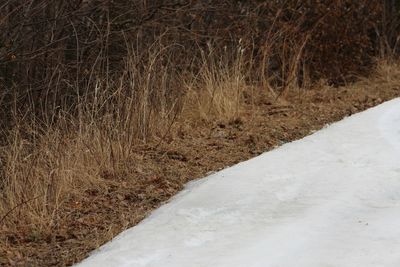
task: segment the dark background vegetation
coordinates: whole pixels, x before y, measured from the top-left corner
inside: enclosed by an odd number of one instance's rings
[[[1,0],[0,5],[0,264],[52,266],[73,264],[126,228],[135,224],[181,189],[187,181],[254,156],[279,145],[302,137],[331,122],[399,96],[399,66],[400,2],[396,0],[250,0],[246,1],[230,0],[71,0],[67,1],[31,0]]]
[[[178,73],[194,71],[200,67],[201,51],[212,45],[216,51],[235,51],[238,46],[245,48],[246,57],[252,65],[251,79],[256,80],[268,77],[274,85],[283,88],[290,83],[295,82],[302,86],[305,75],[312,80],[325,79],[334,84],[341,84],[369,71],[373,65],[375,56],[399,51],[397,46],[399,27],[399,2],[394,0],[335,0],[331,1],[311,0],[303,1],[291,0],[259,1],[213,0],[205,1],[183,0],[131,0],[101,1],[93,0],[50,1],[44,0],[5,0],[0,5],[0,112],[2,128],[10,123],[12,117],[23,115],[28,111],[47,118],[52,116],[59,110],[67,108],[72,113],[79,97],[86,95],[87,102],[94,93],[94,84],[100,82],[108,85],[126,70],[126,59],[129,54],[135,52],[137,68],[144,68],[149,60],[148,54],[158,49],[158,63],[161,67],[167,62]]]

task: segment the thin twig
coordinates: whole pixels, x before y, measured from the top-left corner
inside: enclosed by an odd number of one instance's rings
[[[2,217],[1,216],[0,222],[0,226],[6,218],[14,211],[18,208],[32,201],[44,196],[44,194],[40,195],[35,197],[22,202],[12,208]]]

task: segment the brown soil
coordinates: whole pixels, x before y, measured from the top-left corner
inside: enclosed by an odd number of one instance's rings
[[[32,231],[30,227],[16,230],[10,230],[0,225],[0,265],[27,266],[59,266],[70,265],[83,259],[92,251],[123,230],[136,224],[183,188],[184,184],[190,180],[202,177],[209,173],[253,157],[287,142],[299,139],[332,122],[340,120],[344,117],[371,107],[393,98],[400,96],[400,83],[382,82],[378,80],[361,82],[352,86],[337,88],[321,87],[311,90],[291,93],[282,100],[276,101],[269,95],[261,94],[256,97],[247,96],[242,113],[237,119],[227,122],[189,122],[182,119],[177,121],[170,133],[162,142],[158,141],[137,147],[134,155],[137,160],[130,173],[103,173],[105,186],[101,189],[86,190],[84,197],[71,197],[64,203],[52,229],[40,232]]]

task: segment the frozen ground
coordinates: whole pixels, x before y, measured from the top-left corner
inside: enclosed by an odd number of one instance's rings
[[[78,266],[84,266],[191,267],[359,267],[400,267],[400,99],[396,99],[364,112],[347,118],[301,140],[284,145],[277,149],[192,183],[169,203],[157,210],[147,219],[138,225],[122,233],[111,242],[102,247]]]

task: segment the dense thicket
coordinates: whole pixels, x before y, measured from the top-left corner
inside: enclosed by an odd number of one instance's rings
[[[245,48],[245,56],[252,65],[252,76],[253,80],[268,79],[276,85],[283,87],[294,81],[301,85],[306,77],[313,80],[325,79],[333,83],[340,83],[356,75],[366,73],[373,65],[373,57],[383,51],[396,47],[399,33],[398,20],[399,3],[393,0],[336,0],[332,1],[310,0],[241,1],[235,0],[224,1],[218,0],[201,1],[197,0],[120,0],[110,1],[88,0],[54,1],[42,0],[5,0],[0,5],[0,100],[2,121],[13,113],[18,113],[28,105],[43,113],[51,113],[58,108],[73,105],[81,95],[93,93],[99,81],[108,83],[126,71],[126,56],[135,54],[137,69],[147,67],[150,53],[157,54],[157,65],[172,64],[177,72],[193,71],[201,66],[198,60],[204,51],[234,51]]]
[[[255,155],[266,149],[304,135],[324,124],[394,97],[399,83],[398,62],[389,60],[399,55],[399,0],[82,0],[0,0],[0,263],[2,252],[13,260],[25,256],[58,260],[59,265],[67,257],[69,262],[81,259],[86,252],[112,237],[115,233],[131,224],[179,190],[186,181],[242,158]],[[335,87],[370,73],[366,82],[335,91]],[[45,252],[48,245],[56,249]],[[110,207],[116,212],[108,213]],[[203,157],[199,154],[210,151]]]

